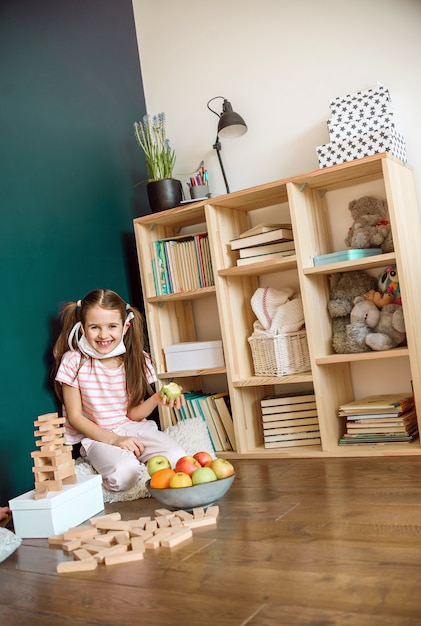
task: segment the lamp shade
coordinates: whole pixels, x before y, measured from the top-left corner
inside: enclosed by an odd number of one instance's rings
[[[247,132],[247,126],[244,120],[240,115],[233,111],[231,103],[228,100],[224,99],[222,110],[218,125],[218,134],[222,137],[239,137]]]

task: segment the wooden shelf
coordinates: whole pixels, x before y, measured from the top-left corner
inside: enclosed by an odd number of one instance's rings
[[[421,454],[419,439],[411,444],[359,445],[346,447],[338,444],[345,424],[337,416],[339,405],[354,398],[354,376],[367,376],[368,367],[361,369],[358,364],[373,364],[373,371],[380,366],[390,372],[384,383],[386,394],[398,367],[408,378],[408,390],[412,382],[416,405],[421,407],[421,298],[417,289],[421,276],[421,231],[419,214],[411,169],[389,155],[384,153],[235,192],[135,219],[134,226],[150,344],[160,383],[172,378],[185,379],[186,387],[197,389],[204,382],[212,384],[210,377],[221,375],[225,377],[230,397],[237,447],[229,456],[243,458],[389,456]],[[332,329],[327,307],[329,296],[329,274],[366,270],[375,275],[377,269],[396,263],[399,277],[408,346],[386,351],[351,354],[332,354]],[[269,275],[281,284],[291,278],[301,291],[312,371],[282,377],[254,376],[251,353],[247,339],[252,333],[255,316],[250,305],[251,297]],[[356,186],[383,188],[396,252],[313,267],[314,256],[337,252],[332,243],[332,224],[341,224],[336,211],[329,207],[329,198],[337,199],[338,192],[352,201]],[[215,287],[155,297],[150,256],[151,242],[179,234],[186,227],[207,230],[215,282]],[[260,404],[262,398],[285,389],[285,393],[308,393],[309,388],[315,390],[321,445],[273,449],[266,449],[263,444],[263,429]],[[179,372],[165,372],[164,346],[198,340],[196,315],[199,310],[203,313],[203,304],[196,301],[205,298],[212,299],[213,322],[222,339],[226,367],[212,370],[201,369]],[[262,260],[236,267],[238,253],[231,250],[229,243],[253,225],[253,211],[270,209],[271,221],[291,222],[297,255],[268,261]]]

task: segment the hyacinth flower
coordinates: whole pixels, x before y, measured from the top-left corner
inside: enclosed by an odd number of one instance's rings
[[[149,177],[149,181],[155,181],[163,179],[172,178],[176,158],[174,150],[170,147],[170,143],[166,136],[165,119],[165,114],[162,112],[156,115],[144,115],[142,122],[134,122],[134,132],[136,140],[144,153]]]

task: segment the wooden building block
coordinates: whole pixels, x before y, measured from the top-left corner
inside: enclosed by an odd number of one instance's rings
[[[48,545],[52,547],[61,547],[65,540],[63,534],[58,535],[52,536],[48,538]]]
[[[130,531],[130,526],[128,522],[120,520],[121,521],[105,520],[100,521],[96,523],[96,528],[100,530],[121,531]]]
[[[157,549],[161,545],[161,541],[166,538],[170,536],[174,533],[173,529],[169,528],[159,530],[150,538],[144,542],[145,549]]]
[[[214,505],[208,507],[205,512],[205,516],[212,517],[218,517],[219,513],[219,507],[218,505]]]
[[[47,420],[36,420],[34,421],[34,425],[35,427],[39,427],[40,430],[43,430],[50,429],[51,425],[59,425],[64,423],[66,418],[62,417],[56,417],[58,418],[54,418]]]
[[[99,522],[106,521],[120,521],[121,519],[121,514],[118,512],[108,514],[104,515],[95,517],[89,519],[90,524],[94,526]]]
[[[82,542],[88,544],[93,547],[97,547],[98,550],[109,547],[115,543],[114,536],[110,537],[106,535],[97,535],[93,537]]]
[[[140,551],[144,552],[145,551],[145,547],[144,540],[140,537],[133,537],[131,540],[131,547],[132,551]]]
[[[183,522],[182,521],[179,517],[174,516],[173,518],[170,518],[170,526],[174,528],[175,527],[182,527]]]
[[[196,518],[203,517],[205,514],[204,508],[202,507],[196,507],[192,510],[194,518]]]
[[[54,413],[49,413],[38,416],[38,421],[43,422],[49,421],[58,418],[58,413],[56,412]]]
[[[151,521],[151,517],[149,516],[144,516],[137,519],[129,520],[130,529],[131,528],[140,528],[144,529],[146,524],[146,523]]]
[[[175,513],[174,512],[164,508],[159,508],[161,509],[156,509],[154,512],[155,517],[162,516],[172,517]]]
[[[69,541],[65,541],[62,545],[62,549],[63,551],[68,553],[73,551],[78,548],[82,545],[82,543],[81,539],[73,539]]]
[[[84,548],[82,547],[77,549],[72,552],[73,556],[76,560],[81,560],[90,559],[92,558],[92,554]]]
[[[63,533],[65,541],[70,540],[76,538],[83,538],[83,539],[95,537],[97,533],[96,529],[90,525],[85,525],[80,526],[71,528],[67,531]]]
[[[144,541],[148,539],[152,536],[153,536],[153,531],[147,531],[143,529],[139,528],[140,529],[134,528],[130,530],[130,535],[132,538],[137,537],[141,537]]]
[[[106,556],[109,556],[122,553],[127,552],[128,548],[128,546],[118,544],[113,546],[109,548],[104,549],[94,555],[94,557],[99,563],[103,563]]]
[[[184,521],[183,524],[185,527],[193,529],[197,528],[212,525],[216,525],[217,521],[216,517],[205,516],[194,519]]]
[[[106,566],[110,566],[119,564],[123,564],[131,562],[135,562],[139,561],[143,559],[143,552],[139,551],[131,551],[123,554],[118,554],[110,555],[106,556],[104,561]]]
[[[191,528],[182,528],[184,529],[173,534],[166,538],[162,539],[161,544],[163,547],[167,547],[171,548],[191,538],[193,534]]]
[[[57,573],[71,573],[83,571],[88,571],[96,569],[98,564],[96,560],[92,557],[88,559],[69,561],[62,562],[57,564]]]
[[[163,516],[160,516],[156,518],[158,529],[162,528],[166,528],[170,527],[170,521],[167,517]]]
[[[194,515],[191,513],[183,510],[179,510],[175,512],[175,516],[179,518],[184,521],[185,520],[190,520],[194,518]]]
[[[145,530],[154,532],[158,527],[156,520],[152,520],[148,522],[146,522],[145,526]]]
[[[121,531],[115,534],[115,541],[117,544],[129,546],[131,545],[130,535],[128,531]]]

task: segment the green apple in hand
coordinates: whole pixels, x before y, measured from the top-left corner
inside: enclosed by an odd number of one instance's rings
[[[165,468],[171,468],[171,464],[168,458],[162,455],[155,455],[150,458],[147,463],[147,469],[150,476],[151,476],[158,470]]]
[[[167,400],[174,399],[174,400],[178,398],[182,395],[182,387],[181,387],[176,383],[172,382],[165,385],[163,386],[160,391],[160,396],[162,399],[165,395],[167,399]]]

